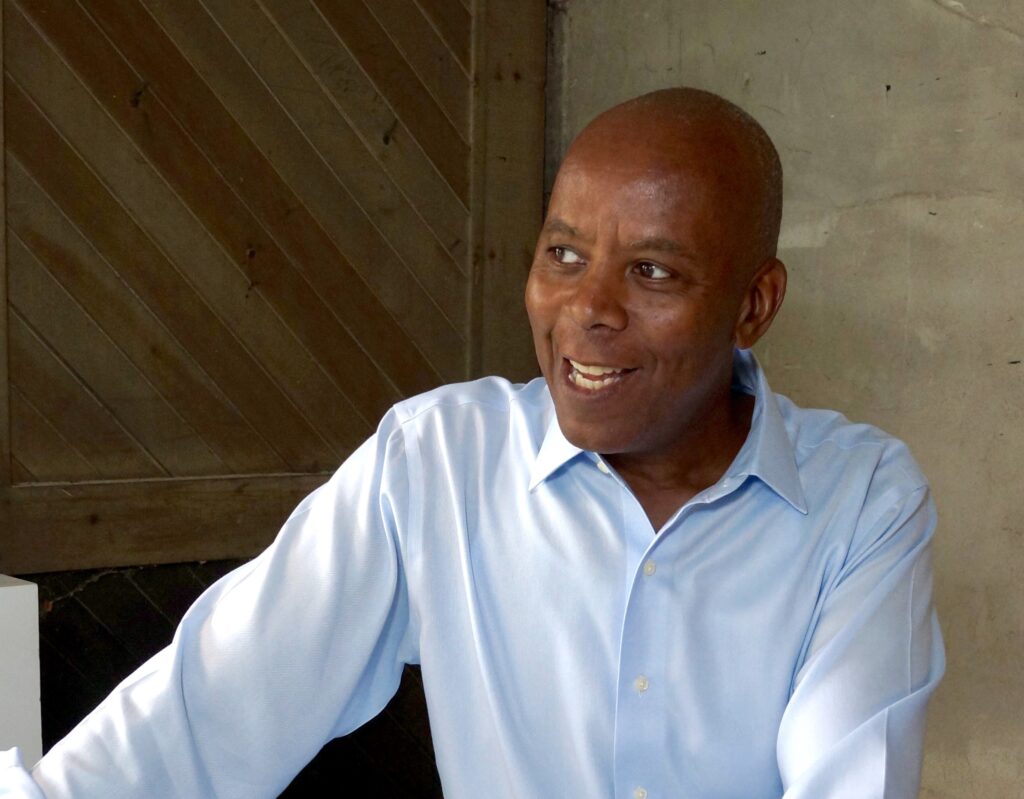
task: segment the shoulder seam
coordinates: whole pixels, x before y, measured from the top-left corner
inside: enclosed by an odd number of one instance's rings
[[[509,406],[500,406],[479,400],[468,400],[453,402],[439,399],[418,410],[414,413],[407,415],[401,413],[398,408],[401,403],[395,407],[401,425],[414,421],[423,415],[441,408],[455,408],[467,406],[476,406],[504,413],[508,413],[510,410]]]
[[[804,442],[798,441],[794,443],[794,447],[798,449],[811,449],[831,443],[835,444],[838,448],[844,451],[848,451],[860,447],[868,446],[883,447],[891,443],[895,443],[906,446],[898,439],[883,433],[883,435],[871,441],[856,441],[848,443],[844,443],[838,440],[835,436],[831,436],[811,442]]]

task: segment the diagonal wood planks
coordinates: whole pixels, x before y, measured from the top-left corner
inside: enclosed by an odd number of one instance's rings
[[[14,544],[0,540],[0,565],[15,551],[36,569],[85,557],[91,563],[174,558],[186,551],[245,555],[246,532],[237,526],[269,511],[265,502],[241,514],[242,498],[203,481],[257,477],[261,487],[315,485],[369,434],[393,402],[433,386],[474,376],[485,350],[520,344],[480,342],[493,294],[480,250],[505,252],[505,230],[529,234],[509,252],[525,253],[540,206],[530,183],[501,185],[487,180],[489,135],[515,140],[515,130],[488,131],[477,106],[484,96],[477,71],[487,66],[472,14],[494,2],[494,18],[522,19],[522,8],[509,0],[244,0],[3,0],[3,255],[0,265],[0,525],[14,532]],[[488,191],[525,212],[502,220],[496,250],[483,228]],[[115,536],[91,527],[92,505],[110,516],[116,496],[129,503],[115,514],[124,526]],[[543,3],[531,0],[528,15],[542,54]],[[61,555],[32,553],[32,538],[66,542]],[[494,308],[518,302],[519,263],[505,283],[513,287]],[[203,525],[194,525],[202,497],[217,500]],[[179,534],[168,501],[187,503]],[[33,487],[78,485],[89,490],[33,493]],[[226,524],[229,545],[202,540]],[[160,519],[160,534],[146,534],[146,518]],[[84,555],[90,545],[110,546],[108,554]],[[42,496],[69,504],[47,512]],[[265,540],[279,519],[250,539]]]

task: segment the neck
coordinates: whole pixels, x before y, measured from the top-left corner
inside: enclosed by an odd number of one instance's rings
[[[630,487],[647,514],[656,531],[686,502],[698,493],[718,481],[731,464],[749,434],[754,402],[752,396],[727,389],[727,396],[715,403],[710,411],[688,427],[684,434],[669,447],[652,453],[621,453],[605,457]]]

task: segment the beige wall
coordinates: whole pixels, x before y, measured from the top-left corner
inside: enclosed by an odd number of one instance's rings
[[[1024,3],[1014,0],[902,0],[745,2],[741,0],[565,0],[553,4],[553,49],[549,69],[549,152],[556,155],[592,115],[616,101],[662,86],[689,84],[719,92],[754,113],[779,145],[787,177],[782,255],[790,268],[791,288],[782,316],[759,350],[774,387],[804,404],[840,408],[852,419],[876,423],[909,442],[933,484],[941,515],[937,554],[937,600],[948,647],[948,675],[932,706],[922,797],[1017,797],[1024,780],[1024,366]]]

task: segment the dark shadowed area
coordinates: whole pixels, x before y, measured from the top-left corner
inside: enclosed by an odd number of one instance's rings
[[[38,574],[29,577],[39,585],[41,667],[44,751],[54,744],[142,662],[170,642],[177,623],[190,605],[207,587],[243,561],[218,561],[201,563]],[[298,776],[282,795],[290,799],[335,795],[346,785],[374,785],[374,796],[398,799],[439,799],[442,795],[434,760],[420,674],[417,667],[407,667],[397,695],[380,715],[349,736],[330,742]]]

